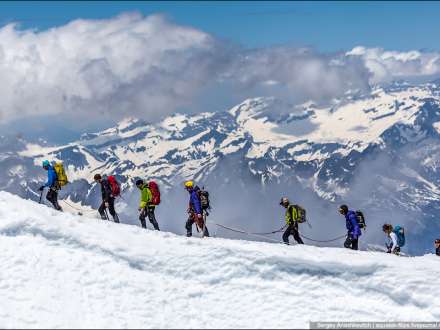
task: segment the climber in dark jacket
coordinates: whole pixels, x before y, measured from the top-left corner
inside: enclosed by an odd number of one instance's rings
[[[354,250],[358,250],[358,241],[361,234],[361,230],[359,225],[357,221],[357,217],[354,211],[348,209],[347,205],[341,205],[339,209],[339,213],[345,217],[346,222],[347,234],[347,238],[344,243],[344,247],[353,249]]]
[[[111,186],[106,176],[103,177],[99,174],[95,174],[94,180],[101,185],[102,202],[98,210],[102,220],[108,220],[105,210],[108,209],[114,220],[114,222],[119,223],[119,218],[115,210],[115,206],[114,205],[115,201],[115,197],[112,195],[112,191]]]
[[[299,216],[297,211],[294,205],[292,205],[287,197],[282,197],[279,204],[286,209],[285,216],[286,225],[286,229],[282,237],[285,244],[289,244],[289,236],[292,235],[298,244],[304,244],[304,243],[300,236],[298,229],[298,220]]]

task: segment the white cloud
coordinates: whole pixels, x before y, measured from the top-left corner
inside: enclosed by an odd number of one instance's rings
[[[143,16],[135,12],[104,20],[75,20],[66,25],[45,31],[19,30],[14,23],[0,28],[0,118],[4,121],[31,115],[74,114],[78,120],[135,116],[150,120],[184,109],[199,109],[207,105],[220,109],[253,96],[274,96],[300,102],[306,100],[325,101],[341,96],[348,90],[367,90],[370,83],[386,82],[399,77],[419,77],[440,74],[439,54],[415,51],[407,52],[395,52],[374,48],[357,47],[345,54],[321,54],[309,49],[295,49],[283,47],[247,50],[221,42],[205,32],[190,27],[176,25],[161,15]]]
[[[367,48],[359,46],[346,53],[347,57],[357,57],[363,60],[366,66],[373,75],[371,79],[371,83],[379,83],[388,82],[400,78],[416,78],[425,76],[427,77],[440,74],[440,54],[436,52],[422,52],[413,50],[407,52],[387,51],[381,48]]]
[[[360,60],[337,54],[325,55],[306,49],[296,49],[280,47],[249,51],[239,56],[230,69],[228,78],[240,91],[262,95],[266,94],[291,98],[299,102],[310,99],[318,101],[331,99],[333,97],[341,95],[349,89],[365,90],[369,88],[368,83],[369,73]]]
[[[0,103],[1,113],[9,117],[35,113],[57,113],[61,111],[97,111],[119,114],[127,112],[138,114],[155,114],[169,108],[185,105],[194,93],[203,83],[210,69],[210,59],[216,58],[210,54],[215,48],[215,41],[207,34],[192,28],[174,25],[161,16],[150,16],[146,18],[136,14],[125,14],[109,20],[76,20],[62,27],[42,32],[30,31],[19,31],[14,24],[0,28],[0,76],[2,87],[0,94]]]

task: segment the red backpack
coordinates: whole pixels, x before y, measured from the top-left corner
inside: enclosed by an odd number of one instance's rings
[[[114,176],[108,176],[108,181],[111,187],[113,197],[118,197],[120,194],[120,184],[119,184]]]
[[[152,194],[151,204],[154,205],[159,205],[160,203],[160,193],[158,185],[154,181],[150,181],[148,184],[148,188],[149,188]]]

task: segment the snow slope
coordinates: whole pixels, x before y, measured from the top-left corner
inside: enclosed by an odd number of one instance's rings
[[[109,328],[233,328],[279,328],[308,327],[308,321],[358,320],[363,321],[432,321],[440,319],[440,287],[437,282],[440,259],[433,255],[409,258],[402,258],[375,252],[355,252],[342,249],[305,246],[288,246],[266,243],[209,238],[205,239],[180,237],[169,233],[147,231],[135,226],[121,225],[68,214],[61,214],[51,209],[0,191],[0,328],[30,327]]]

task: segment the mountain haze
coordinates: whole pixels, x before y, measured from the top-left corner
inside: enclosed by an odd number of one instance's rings
[[[440,198],[438,165],[440,161],[440,84],[435,83],[412,85],[405,83],[395,83],[385,88],[378,86],[368,94],[349,90],[343,98],[333,100],[327,107],[310,101],[299,105],[288,104],[275,98],[259,98],[249,99],[226,111],[213,112],[207,111],[196,115],[176,114],[154,123],[130,117],[115,126],[100,132],[84,134],[79,140],[63,145],[41,145],[7,137],[0,139],[1,156],[0,163],[5,170],[0,178],[0,188],[34,200],[39,198],[37,189],[45,178],[45,173],[40,167],[42,159],[63,160],[71,183],[61,194],[79,207],[98,207],[99,193],[92,181],[94,173],[115,174],[124,185],[123,199],[119,204],[124,222],[138,224],[136,213],[138,193],[132,187],[138,177],[158,180],[164,195],[164,201],[158,210],[164,228],[179,233],[183,233],[187,197],[182,188],[183,180],[192,179],[209,189],[213,200],[212,221],[254,230],[276,229],[282,226],[282,210],[277,203],[284,194],[307,207],[312,228],[304,226],[304,233],[324,240],[344,233],[344,221],[337,213],[338,204],[345,203],[356,209],[362,209],[367,217],[368,230],[361,240],[365,243],[382,243],[381,225],[385,222],[399,223],[406,227],[408,235],[408,252],[419,254],[431,249],[432,241],[439,231]],[[223,232],[219,236],[235,237],[234,234]]]

